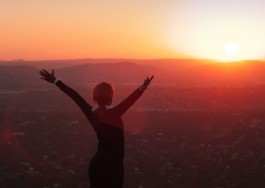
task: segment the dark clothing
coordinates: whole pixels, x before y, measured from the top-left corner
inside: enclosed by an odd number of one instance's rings
[[[100,108],[94,112],[92,116],[93,121],[92,125],[97,134],[98,141],[98,150],[96,154],[93,158],[90,164],[89,170],[90,188],[122,188],[123,184],[124,174],[123,162],[124,152],[124,140],[123,123],[121,124],[120,128],[110,124],[105,123],[99,120],[105,117],[99,117],[102,112],[104,115],[108,115],[108,110]]]
[[[92,188],[122,188],[123,184],[124,174],[123,162],[124,154],[124,125],[123,121],[121,117],[135,102],[142,94],[143,92],[138,89],[136,90],[118,105],[110,109],[101,106],[97,110],[93,111],[92,106],[87,103],[78,93],[59,80],[56,84],[61,90],[74,100],[84,113],[91,124],[97,135],[98,141],[98,150],[92,160],[90,164],[89,170],[90,186]]]
[[[117,159],[109,157],[108,156],[97,153],[93,158],[91,161],[89,168],[89,172],[90,186],[92,188],[121,188],[123,187],[124,173],[123,163],[123,159]]]

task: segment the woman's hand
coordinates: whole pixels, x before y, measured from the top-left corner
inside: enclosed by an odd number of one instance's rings
[[[54,83],[56,79],[56,77],[54,75],[54,70],[52,70],[52,73],[50,73],[44,69],[41,69],[43,70],[39,72],[41,76],[41,79],[43,79],[47,81],[47,82]]]
[[[140,90],[143,91],[149,86],[154,77],[154,76],[149,77],[151,78],[148,77],[145,79],[143,84],[141,85]]]

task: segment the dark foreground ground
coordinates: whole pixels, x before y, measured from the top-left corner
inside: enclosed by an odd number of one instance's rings
[[[126,125],[125,188],[261,188],[265,188],[265,87],[232,87],[192,88],[160,87],[154,86],[149,89],[124,118]],[[22,90],[1,90],[0,95],[0,188],[83,188],[88,187],[88,180],[87,171],[89,162],[96,150],[97,141],[94,132],[80,110],[70,100],[54,87],[45,85],[48,89],[38,88],[26,88]],[[132,91],[132,86],[117,88],[116,102]],[[91,98],[91,88],[75,88],[87,98]]]

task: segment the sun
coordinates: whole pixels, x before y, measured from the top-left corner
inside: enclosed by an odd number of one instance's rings
[[[226,63],[230,62],[239,61],[240,59],[240,48],[238,44],[236,43],[232,43],[232,42],[230,43],[226,43],[223,47],[223,53],[222,58],[218,59],[222,62]]]
[[[227,55],[231,56],[235,56],[239,53],[240,49],[238,44],[234,43],[229,43],[224,46],[224,51],[226,54]]]

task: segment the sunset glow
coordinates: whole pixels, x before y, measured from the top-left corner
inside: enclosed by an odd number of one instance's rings
[[[234,56],[238,54],[239,50],[239,46],[237,44],[233,43],[228,43],[230,44],[225,45],[224,49],[227,54],[231,56]]]
[[[114,0],[105,1],[101,0],[84,1],[66,0],[53,0],[41,1],[29,0],[25,1],[17,0],[1,0],[0,5],[0,22],[1,26],[0,37],[1,44],[0,49],[0,59],[15,59],[19,58],[30,59],[54,59],[94,57],[101,58],[187,58],[211,59],[221,61],[233,61],[249,59],[265,59],[265,27],[264,23],[265,15],[265,2],[261,0],[242,1],[238,0],[225,1],[195,0],[182,1],[160,0],[153,2],[145,0],[128,1]],[[229,46],[230,42],[237,46]]]
[[[224,58],[219,60],[226,62],[232,61],[236,61],[241,60],[240,57],[240,46],[239,48],[238,44],[234,43],[229,43],[225,45],[224,48],[224,52],[227,54],[222,57]]]

